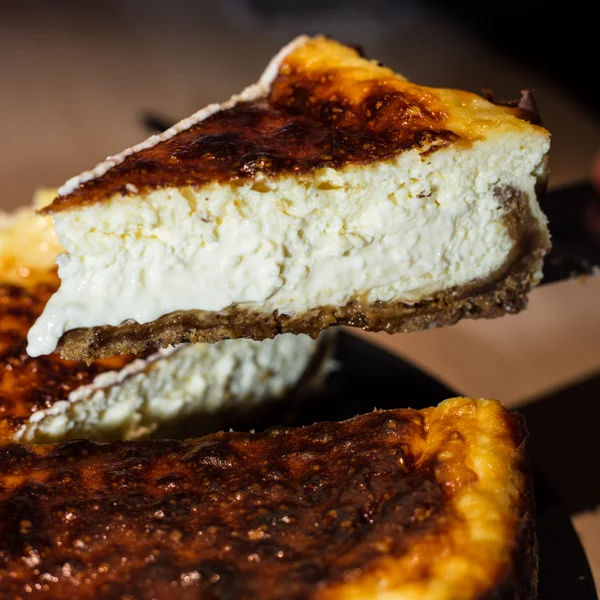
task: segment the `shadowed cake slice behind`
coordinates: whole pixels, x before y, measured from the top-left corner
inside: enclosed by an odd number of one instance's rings
[[[65,357],[86,360],[188,341],[213,341],[241,337],[263,340],[284,332],[316,334],[331,325],[343,324],[396,333],[452,324],[462,317],[493,317],[523,309],[528,291],[540,280],[543,257],[550,247],[546,221],[537,202],[545,184],[549,134],[541,125],[530,94],[514,105],[499,105],[469,92],[420,86],[331,39],[300,37],[279,52],[258,82],[222,105],[211,105],[166,131],[109,159],[65,184],[47,211],[55,217],[58,234],[68,253],[59,260],[61,285],[30,332],[28,351],[34,357],[56,349]]]

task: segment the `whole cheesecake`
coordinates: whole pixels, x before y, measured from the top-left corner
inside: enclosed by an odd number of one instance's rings
[[[4,598],[150,599],[323,600],[480,600],[489,599],[532,600],[536,597],[537,559],[530,484],[523,454],[525,437],[522,420],[492,401],[455,398],[430,409],[378,411],[339,423],[321,423],[298,429],[275,428],[262,433],[220,433],[196,440],[94,443],[86,440],[40,446],[6,445],[0,447],[0,596]]]
[[[63,357],[86,360],[188,341],[214,341],[240,337],[262,340],[284,332],[316,334],[336,323],[389,332],[411,331],[454,323],[462,317],[494,317],[523,309],[529,289],[540,280],[543,257],[550,245],[545,218],[537,202],[546,180],[550,135],[541,125],[530,93],[524,93],[520,102],[504,106],[469,92],[420,86],[360,55],[358,51],[327,38],[302,36],[287,46],[271,61],[259,82],[223,104],[208,106],[163,133],[112,157],[65,184],[46,212],[54,216],[58,233],[67,253],[59,259],[60,286],[29,333],[28,353],[35,357],[58,349]]]

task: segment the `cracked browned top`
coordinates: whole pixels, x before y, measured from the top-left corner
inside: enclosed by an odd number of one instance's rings
[[[102,176],[82,184],[67,196],[57,198],[48,210],[54,212],[98,202],[118,193],[125,196],[166,186],[199,186],[214,181],[250,179],[260,172],[267,175],[302,174],[324,167],[339,168],[349,164],[363,164],[390,158],[406,150],[415,148],[425,153],[453,144],[467,145],[497,128],[534,127],[524,121],[528,113],[523,107],[498,106],[468,92],[429,88],[412,84],[389,69],[362,58],[356,50],[324,37],[316,37],[297,47],[284,58],[270,87],[253,100],[240,102],[216,113],[152,147],[136,152]]]
[[[28,331],[42,311],[48,299],[58,286],[58,279],[54,271],[41,273],[40,282],[29,281],[32,276],[23,280],[23,285],[0,283],[0,443],[10,440],[21,425],[27,421],[35,411],[50,408],[55,402],[66,399],[71,391],[89,383],[100,373],[112,370],[119,370],[136,358],[132,356],[120,356],[99,360],[86,367],[85,363],[61,359],[57,354],[32,358],[26,352]]]
[[[0,596],[10,598],[236,599],[341,598],[341,590],[363,590],[365,599],[381,584],[396,590],[409,583],[424,584],[436,578],[448,559],[464,560],[466,580],[456,577],[449,585],[461,585],[457,598],[476,598],[510,571],[518,524],[525,515],[522,497],[525,487],[520,468],[523,434],[518,421],[497,403],[457,399],[425,411],[401,410],[376,412],[341,423],[320,423],[301,429],[276,428],[260,434],[218,433],[197,440],[96,443],[82,440],[60,444],[28,447],[14,444],[0,447]],[[481,536],[475,552],[468,528],[470,516],[461,515],[458,500],[465,497],[475,520],[481,513],[476,501],[481,490],[495,535]],[[486,450],[503,466],[476,474],[468,465],[477,452]],[[475,567],[479,577],[471,579],[467,573],[484,556],[485,562]],[[497,499],[485,490],[507,488]]]

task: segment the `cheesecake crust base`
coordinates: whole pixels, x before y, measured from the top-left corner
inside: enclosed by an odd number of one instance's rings
[[[532,213],[528,197],[525,193],[512,187],[499,187],[495,192],[506,209],[503,220],[516,245],[503,266],[484,280],[478,280],[431,295],[414,304],[396,301],[368,302],[361,298],[354,299],[343,306],[321,306],[300,314],[289,315],[275,311],[269,313],[234,305],[218,312],[200,310],[178,311],[163,316],[149,323],[128,322],[117,326],[104,326],[74,329],[63,334],[56,349],[63,358],[91,362],[96,359],[121,354],[140,353],[154,347],[165,347],[184,342],[212,343],[226,339],[243,338],[258,340],[269,339],[281,333],[308,334],[315,339],[323,329],[338,325],[358,327],[366,331],[395,333],[417,331],[451,325],[464,318],[494,318],[509,313],[518,313],[526,307],[528,293],[538,281],[541,262],[551,246],[547,230]],[[538,184],[537,197],[541,196],[545,185],[543,180]]]

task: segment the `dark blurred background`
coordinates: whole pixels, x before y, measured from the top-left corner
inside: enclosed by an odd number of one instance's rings
[[[405,0],[370,0],[324,2],[319,0],[280,2],[276,0],[238,2],[266,22],[281,20],[290,24],[297,20],[298,25],[311,14],[312,25],[336,21],[340,17],[355,12],[356,21],[381,21],[382,26],[409,23],[418,11],[437,13],[442,18],[464,27],[466,33],[508,57],[530,67],[551,78],[596,111],[600,105],[600,85],[595,78],[595,66],[599,55],[597,47],[598,26],[593,16],[593,3],[577,0],[570,2],[544,2],[540,0],[464,0],[460,1],[440,0],[427,0],[420,2]],[[430,52],[428,32],[426,27],[420,34],[422,44],[413,49],[414,54]]]
[[[597,66],[600,55],[598,48],[598,24],[592,13],[595,4],[578,0],[567,2],[547,2],[531,0],[493,0],[484,2],[472,0],[456,1],[429,0],[428,4],[453,21],[463,24],[476,36],[502,54],[530,67],[552,80],[597,112],[600,110],[600,83],[597,76]]]

